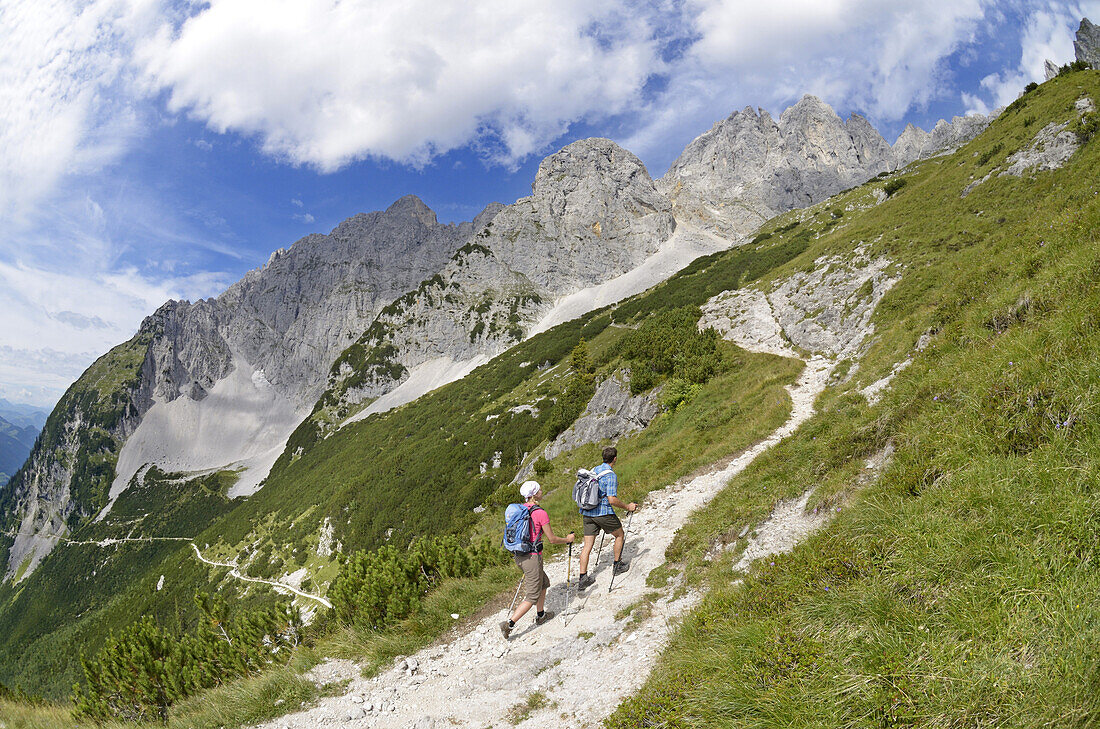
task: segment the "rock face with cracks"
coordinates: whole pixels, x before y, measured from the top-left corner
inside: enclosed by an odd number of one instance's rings
[[[629,434],[644,429],[656,416],[661,409],[658,401],[660,388],[635,396],[630,395],[628,372],[619,372],[600,383],[582,415],[543,450],[542,457],[548,460],[586,444],[607,440],[614,441]],[[520,469],[513,482],[519,482],[529,477],[535,468],[533,459]]]
[[[1081,22],[1075,36],[1074,47],[1076,60],[1086,63],[1091,68],[1095,69],[1100,68],[1100,27],[1095,25],[1087,18],[1082,18]]]
[[[909,124],[892,148],[864,118],[855,114],[845,122],[823,101],[808,94],[774,120],[767,111],[747,108],[714,125],[712,129],[693,140],[658,183],[659,189],[670,197],[678,217],[724,234],[747,234],[776,214],[813,204],[880,174],[900,168],[915,160],[955,148],[980,133],[993,117],[978,116],[956,117],[952,122],[940,121],[930,134]]]
[[[328,384],[338,413],[364,400],[380,396],[405,379],[410,369],[440,357],[455,361],[495,355],[524,338],[530,326],[549,310],[557,298],[635,270],[671,236],[676,226],[669,201],[659,193],[639,158],[607,139],[587,139],[573,143],[542,161],[533,186],[533,194],[499,211],[491,223],[469,240],[438,274],[382,312],[351,353],[337,362]]]
[[[900,279],[893,264],[885,258],[872,259],[860,247],[853,258],[823,257],[817,260],[811,272],[799,272],[776,284],[770,292],[747,288],[724,292],[713,297],[704,304],[699,328],[714,328],[725,338],[750,351],[768,352],[785,356],[799,356],[803,351],[834,357],[850,357],[856,355],[860,346],[873,328],[870,317],[878,303]]]

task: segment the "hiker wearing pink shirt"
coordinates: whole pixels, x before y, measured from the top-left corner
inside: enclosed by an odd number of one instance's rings
[[[508,638],[516,623],[533,606],[537,607],[536,625],[542,625],[553,617],[554,612],[544,610],[546,594],[550,581],[543,567],[542,544],[543,537],[552,544],[571,544],[575,538],[572,532],[565,537],[555,537],[550,526],[548,513],[537,504],[543,497],[541,486],[535,481],[526,481],[521,486],[520,491],[525,501],[522,506],[529,511],[530,521],[530,534],[529,539],[533,546],[531,552],[513,551],[514,560],[523,574],[522,590],[524,597],[508,620],[501,622],[500,628],[504,637]]]

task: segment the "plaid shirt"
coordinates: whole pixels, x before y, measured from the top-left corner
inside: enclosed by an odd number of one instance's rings
[[[617,476],[608,464],[603,463],[592,470],[599,478],[599,490],[600,500],[598,505],[592,509],[579,511],[581,515],[593,517],[609,515],[615,513],[608,500],[608,496],[617,496]]]

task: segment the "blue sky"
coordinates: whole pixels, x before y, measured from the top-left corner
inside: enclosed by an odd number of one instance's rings
[[[736,109],[761,106],[776,115],[806,92],[817,94],[843,116],[861,112],[892,142],[909,121],[928,129],[940,118],[991,109],[1011,101],[1028,81],[1042,80],[1043,60],[1072,61],[1072,35],[1082,15],[1100,19],[1100,2],[993,2],[982,0],[776,0],[767,4],[734,0],[477,1],[223,0],[178,3],[156,0],[5,0],[0,3],[0,246],[0,398],[49,406],[96,357],[133,334],[141,320],[167,299],[213,296],[279,249],[312,232],[327,232],[348,215],[384,208],[405,193],[419,194],[443,221],[468,220],[490,201],[511,202],[527,193],[541,157],[584,136],[608,136],[634,151],[658,177],[693,138]]]

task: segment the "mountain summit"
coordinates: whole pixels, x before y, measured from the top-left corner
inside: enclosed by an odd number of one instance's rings
[[[845,123],[827,103],[808,94],[774,120],[766,110],[746,108],[729,116],[692,141],[658,182],[658,188],[672,199],[677,216],[728,234],[747,235],[776,214],[815,203],[884,172],[894,171],[918,159],[957,147],[983,130],[991,118],[980,116],[956,117],[951,123],[941,120],[930,134],[909,124],[892,148],[863,116],[853,115]]]

